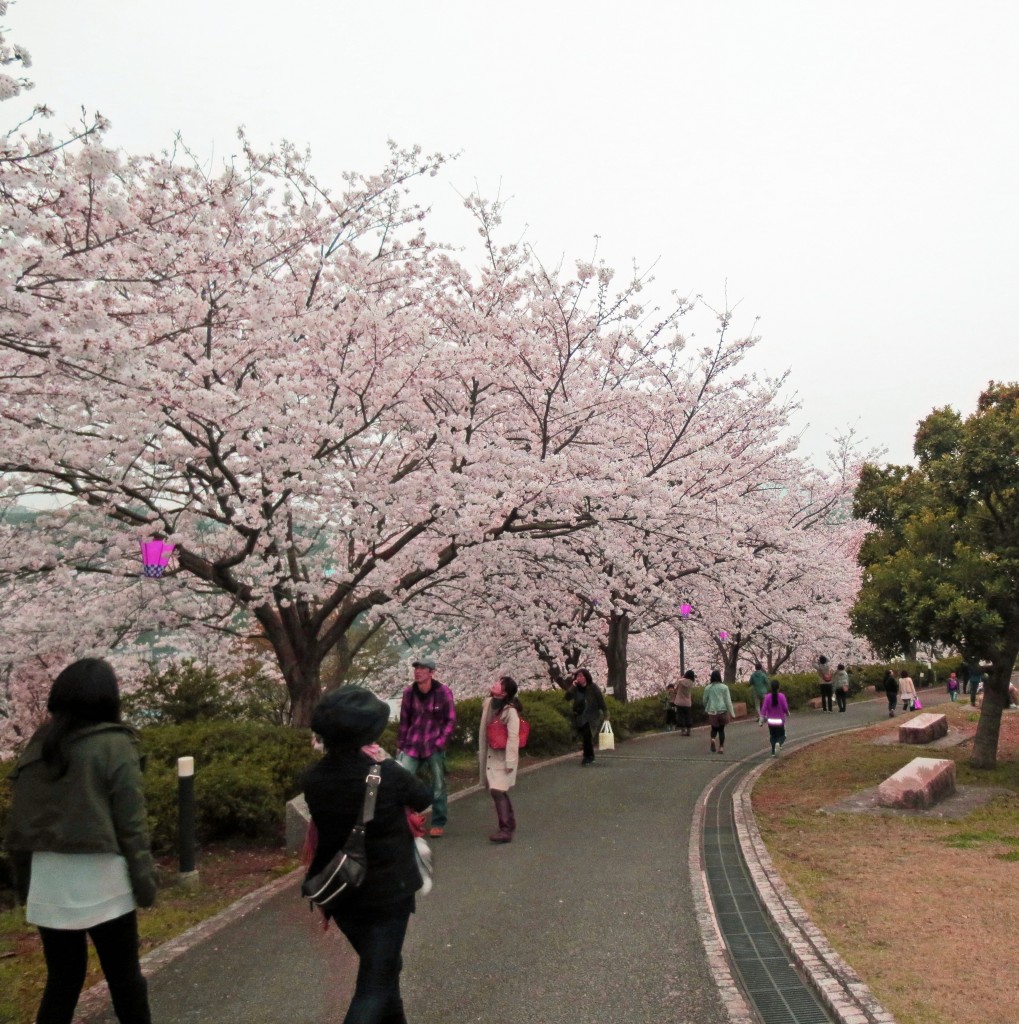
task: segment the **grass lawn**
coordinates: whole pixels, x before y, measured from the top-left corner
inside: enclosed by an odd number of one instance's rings
[[[759,780],[753,792],[754,814],[777,869],[822,932],[901,1024],[1008,1024],[1019,1018],[1019,963],[1014,953],[1019,901],[1019,713],[1010,712],[1003,719],[997,769],[980,773],[967,766],[971,739],[958,746],[931,750],[886,742],[902,718],[820,742],[777,761]],[[958,820],[879,813],[849,813],[830,810],[841,799],[878,784],[917,755],[956,759],[959,787],[999,787],[1006,791]],[[952,728],[973,736],[978,713],[951,703],[936,709],[947,714]]]

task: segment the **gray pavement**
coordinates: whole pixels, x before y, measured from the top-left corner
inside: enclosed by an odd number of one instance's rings
[[[672,732],[629,742],[583,769],[575,757],[522,774],[513,794],[519,828],[514,843],[500,847],[486,841],[495,821],[488,795],[475,792],[452,803],[447,837],[434,841],[437,880],[432,894],[419,900],[404,949],[403,995],[412,1024],[516,1021],[543,1024],[630,1022],[728,1024],[731,1010],[723,1000],[699,930],[688,862],[691,824],[701,791],[722,771],[745,758],[748,771],[767,747],[767,731],[752,720],[729,725],[725,755],[710,754],[705,728],[686,738]],[[195,942],[149,977],[154,1020],[168,1024],[319,1024],[343,1019],[357,965],[343,938],[334,928],[325,933],[298,894],[295,881],[249,903],[249,908],[207,938]],[[798,740],[873,722],[886,715],[884,700],[851,705],[847,714],[798,713],[790,720],[787,752]],[[115,1020],[108,1011],[86,1015],[81,1019],[106,1024]]]

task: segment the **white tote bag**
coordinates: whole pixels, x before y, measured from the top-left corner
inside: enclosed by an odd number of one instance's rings
[[[610,722],[607,718],[602,725],[598,735],[598,746],[600,751],[609,751],[614,750],[615,746],[614,734]]]

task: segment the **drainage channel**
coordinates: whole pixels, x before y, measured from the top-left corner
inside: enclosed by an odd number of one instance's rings
[[[706,804],[703,835],[705,872],[718,923],[726,944],[733,967],[745,994],[764,1024],[830,1024],[834,1020],[792,963],[768,914],[760,902],[738,843],[732,811],[733,790],[742,777],[742,772],[732,774],[710,794]]]

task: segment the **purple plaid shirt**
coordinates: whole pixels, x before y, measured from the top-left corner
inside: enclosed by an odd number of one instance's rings
[[[413,758],[424,759],[445,748],[453,733],[456,719],[453,697],[449,687],[434,680],[427,696],[422,697],[416,693],[414,685],[407,687],[403,692],[397,742],[397,749]]]

